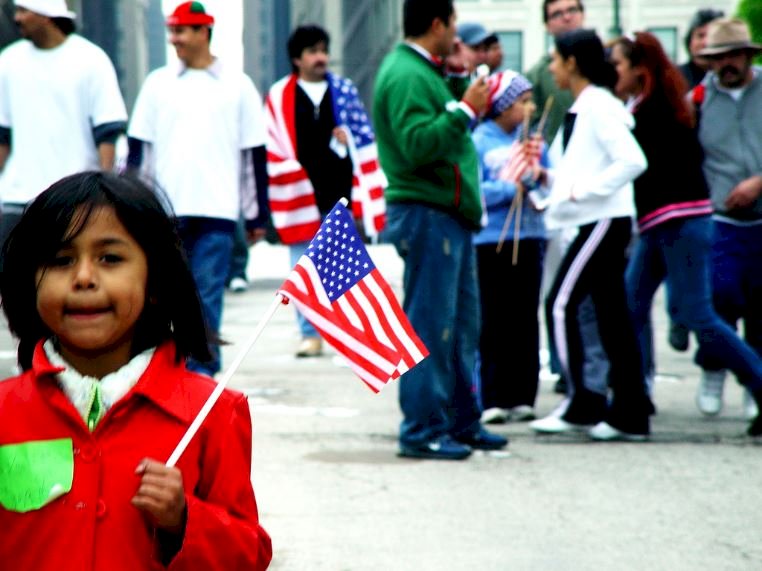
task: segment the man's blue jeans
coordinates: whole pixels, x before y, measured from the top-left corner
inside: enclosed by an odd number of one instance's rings
[[[723,368],[728,368],[738,375],[740,381],[753,390],[762,388],[762,360],[718,315],[713,306],[711,288],[711,251],[713,223],[709,217],[697,217],[670,221],[643,233],[635,247],[626,272],[626,282],[630,306],[643,357],[644,371],[651,375],[654,369],[653,346],[650,314],[654,295],[659,285],[665,280],[673,298],[667,301],[672,320],[683,324],[696,334],[702,353],[709,356]]]
[[[210,330],[219,336],[221,322],[226,278],[232,253],[234,225],[227,232],[224,228],[210,229],[206,223],[193,218],[188,219],[181,217],[178,221],[179,234],[187,255],[192,273],[196,282],[205,317]],[[221,370],[220,350],[216,344],[211,347],[214,357],[212,361],[203,363],[191,360],[187,363],[189,369],[212,376]]]
[[[758,361],[762,361],[762,225],[738,226],[716,220],[712,251],[713,279],[712,283],[714,307],[722,319],[735,330],[738,321],[743,321],[745,342],[756,352]],[[696,363],[708,370],[717,370],[724,368],[723,364],[701,347],[696,356]]]
[[[407,445],[419,445],[445,434],[456,436],[474,433],[480,428],[480,412],[477,405],[473,376],[480,322],[475,253],[472,243],[472,231],[451,214],[419,204],[391,203],[387,210],[387,226],[381,240],[393,244],[404,262],[404,309],[413,327],[430,352],[429,356],[400,378],[399,398],[403,416],[400,433],[400,442]]]
[[[311,323],[295,307],[297,322],[302,339],[312,337],[320,337],[320,335]],[[295,267],[299,260],[305,252],[311,241],[306,241],[298,243],[289,246],[289,252],[291,268]]]

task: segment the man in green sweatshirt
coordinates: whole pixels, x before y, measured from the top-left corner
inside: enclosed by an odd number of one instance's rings
[[[469,72],[456,33],[453,0],[405,0],[403,10],[405,40],[384,59],[376,79],[374,101],[374,118],[380,162],[390,184],[386,190],[387,226],[382,239],[394,244],[404,263],[404,308],[412,324],[431,355],[400,379],[400,403],[403,414],[400,435],[400,454],[411,458],[464,459],[475,449],[499,450],[508,443],[504,437],[487,432],[481,425],[473,384],[474,359],[478,343],[479,310],[472,233],[480,227],[483,212],[478,182],[478,160],[468,127],[486,107],[489,91],[483,77],[468,85]]]

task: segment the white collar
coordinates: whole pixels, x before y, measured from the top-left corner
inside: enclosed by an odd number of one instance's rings
[[[128,363],[118,370],[103,377],[100,381],[93,377],[82,375],[68,363],[64,359],[55,348],[52,339],[47,339],[43,347],[51,365],[65,369],[57,374],[57,378],[62,389],[85,421],[88,416],[93,400],[93,395],[96,383],[100,384],[101,396],[105,411],[109,409],[112,405],[127,394],[135,385],[147,368],[155,352],[155,348],[149,349],[131,359]]]
[[[200,71],[209,73],[213,78],[219,79],[223,72],[224,67],[219,58],[215,57],[212,62],[208,67],[202,69],[190,68],[181,61],[177,59],[176,66],[176,72],[178,77],[181,76],[188,71]]]

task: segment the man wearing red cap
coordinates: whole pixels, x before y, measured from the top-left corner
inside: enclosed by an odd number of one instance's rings
[[[264,121],[261,98],[250,78],[241,71],[228,67],[210,52],[210,42],[214,20],[200,2],[184,2],[166,19],[170,42],[174,47],[180,62],[165,66],[149,74],[138,96],[128,131],[130,147],[128,166],[146,171],[168,195],[177,218],[181,238],[189,259],[210,328],[218,333],[221,320],[225,282],[230,262],[236,224],[241,214],[245,219],[248,240],[252,243],[262,237],[268,216]],[[215,347],[216,358],[210,363],[188,363],[195,370],[212,376],[220,370],[219,350]]]
[[[15,21],[23,38],[5,48],[0,55],[0,195],[3,201],[3,212],[0,224],[0,246],[21,215],[26,205],[48,186],[63,177],[84,170],[101,168],[112,169],[116,138],[126,130],[127,115],[114,68],[107,55],[97,46],[75,33],[74,14],[66,8],[65,0],[16,0]]]

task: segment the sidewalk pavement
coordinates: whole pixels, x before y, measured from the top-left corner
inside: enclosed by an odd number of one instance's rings
[[[463,462],[410,460],[396,457],[399,416],[396,381],[376,396],[329,352],[317,359],[298,359],[293,356],[298,340],[292,307],[280,307],[230,383],[250,396],[254,426],[253,480],[263,523],[274,539],[273,571],[470,570],[695,570],[732,571],[762,569],[762,489],[762,448],[743,435],[748,424],[742,417],[740,386],[728,379],[725,410],[718,418],[703,418],[693,404],[698,373],[689,353],[678,354],[666,347],[666,319],[662,304],[654,310],[660,376],[654,391],[659,414],[652,421],[652,440],[646,444],[590,443],[584,435],[537,437],[522,423],[510,423],[494,429],[512,440],[506,453],[477,453]],[[225,366],[254,329],[290,269],[286,247],[259,244],[252,249],[248,273],[253,287],[246,293],[227,295],[222,334],[231,344],[223,349]],[[402,263],[390,246],[370,247],[376,265],[397,292],[401,289]],[[539,415],[549,412],[559,401],[547,379],[541,385],[537,408]]]

